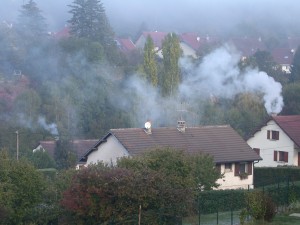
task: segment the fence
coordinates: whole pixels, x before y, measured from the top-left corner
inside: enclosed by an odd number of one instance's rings
[[[222,224],[222,225],[229,224],[227,225],[239,224],[239,211],[247,207],[245,197],[246,193],[255,190],[260,190],[264,193],[271,197],[275,204],[278,212],[288,209],[291,203],[295,202],[300,200],[300,181],[298,181],[298,178],[294,178],[291,176],[286,176],[282,177],[276,177],[272,180],[268,179],[261,183],[257,183],[255,189],[238,190],[210,191],[201,192],[198,197],[198,215],[196,215],[191,219],[187,219],[184,223],[184,225],[191,225]]]

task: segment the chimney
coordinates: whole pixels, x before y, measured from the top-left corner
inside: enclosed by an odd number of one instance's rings
[[[183,120],[178,120],[177,123],[177,128],[180,132],[184,133],[185,131],[186,126],[186,122]]]
[[[151,128],[151,122],[148,120],[145,124],[145,129],[143,130],[147,133],[145,134],[151,134],[152,133]]]

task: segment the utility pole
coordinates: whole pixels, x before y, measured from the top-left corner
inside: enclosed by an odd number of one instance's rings
[[[16,133],[16,141],[17,143],[16,142],[17,146],[17,162],[19,159],[19,134],[18,130],[14,133]]]

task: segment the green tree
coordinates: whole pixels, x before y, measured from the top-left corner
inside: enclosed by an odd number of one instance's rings
[[[57,141],[57,144],[55,149],[55,153],[54,155],[55,159],[58,169],[68,169],[72,167],[75,167],[76,161],[76,155],[74,151],[72,150],[70,142],[67,137],[64,137],[64,138]]]
[[[291,83],[283,87],[283,94],[284,104],[285,102],[283,109],[282,114],[287,115],[299,115],[300,113],[300,103],[299,105],[300,99],[300,82],[295,82],[297,83]]]
[[[29,0],[27,4],[22,5],[18,19],[17,28],[20,33],[22,37],[22,41],[26,41],[31,43],[32,44],[36,45],[37,43],[36,42],[43,39],[46,35],[46,31],[47,27],[45,20],[45,19],[42,15],[41,11],[34,0]]]
[[[21,160],[17,161],[9,158],[5,152],[1,151],[0,156],[0,211],[4,212],[4,217],[0,218],[0,224],[10,225],[17,224],[29,224],[30,222],[34,222],[35,218],[32,217],[32,212],[37,208],[38,208],[43,201],[43,191],[46,186],[46,184],[42,176],[32,165],[25,161]]]
[[[292,66],[293,65],[291,73],[290,81],[293,82],[299,82],[300,80],[300,47],[298,47],[296,51],[294,57],[293,62]]]
[[[156,63],[156,56],[155,47],[152,38],[149,36],[148,35],[144,48],[144,55],[143,68],[146,75],[146,79],[154,86],[157,86],[158,80],[157,68]]]
[[[236,96],[235,100],[229,110],[225,113],[226,117],[226,121],[242,136],[245,138],[260,124],[266,119],[268,115],[263,104],[261,97],[255,94],[249,93],[244,93]]]
[[[48,152],[41,151],[37,151],[33,153],[29,159],[35,167],[39,169],[50,168],[55,168],[56,166],[54,159],[48,154]]]
[[[70,25],[70,33],[76,37],[83,38],[101,43],[105,47],[113,42],[113,33],[105,13],[105,10],[100,0],[74,0],[72,4],[68,6],[72,9],[68,12],[70,12],[72,16],[70,20],[68,21]]]
[[[161,83],[162,96],[171,96],[176,94],[181,78],[179,64],[178,66],[180,55],[181,57],[181,50],[179,42],[179,40],[176,34],[172,33],[169,33],[165,38],[162,44],[162,49],[163,61],[164,71]]]

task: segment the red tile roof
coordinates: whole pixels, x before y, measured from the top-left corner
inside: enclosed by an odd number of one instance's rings
[[[218,43],[219,42],[218,38],[214,37],[206,36],[207,37],[202,37],[195,33],[184,33],[179,36],[180,40],[180,41],[185,43],[189,46],[195,50],[197,50],[201,47],[205,45],[214,45]]]
[[[256,51],[260,50],[261,51],[266,50],[266,47],[260,38],[251,38],[246,37],[242,38],[233,38],[231,41],[237,49],[238,50],[242,53],[242,56],[248,57],[256,53]]]
[[[55,158],[55,151],[56,145],[56,141],[52,140],[50,141],[40,141],[39,144],[40,145],[44,148],[53,159]]]
[[[153,32],[143,32],[142,34],[146,39],[149,35],[152,39],[155,47],[159,47],[160,48],[162,47],[162,43],[164,39],[167,35],[169,33],[164,32],[160,32],[157,31]]]
[[[77,155],[77,159],[79,160],[81,156],[85,153],[98,142],[98,139],[88,139],[86,140],[73,140],[71,141],[72,149]]]
[[[119,142],[126,148],[130,155],[140,155],[151,149],[159,147],[169,147],[186,151],[190,153],[197,153],[199,152],[212,155],[216,163],[227,162],[252,161],[259,160],[261,159],[248,145],[234,129],[229,126],[205,126],[201,127],[196,127],[186,128],[185,132],[181,132],[176,128],[152,128],[152,134],[147,134],[144,129],[140,128],[116,129],[111,129],[109,133],[102,139],[81,158],[81,161],[85,161],[90,152],[94,151],[98,146],[105,142],[108,137],[112,135],[116,137]]]
[[[136,47],[135,46],[131,39],[127,38],[128,39],[122,38],[117,38],[116,41],[117,41],[117,45],[120,49],[122,51],[125,53],[128,53],[134,50],[135,50]]]
[[[201,40],[200,36],[195,33],[185,33],[180,35],[180,41],[185,43],[189,46],[195,50],[198,50],[201,45],[202,40]]]
[[[300,145],[300,115],[290,115],[288,116],[272,116],[272,118],[278,125],[294,142],[298,147],[299,149]]]
[[[98,142],[98,139],[88,139],[86,140],[71,140],[70,142],[71,146],[71,150],[76,154],[77,158],[80,158],[81,156]],[[52,140],[50,141],[40,141],[39,143],[48,153],[52,158],[55,158],[56,140]]]
[[[271,53],[272,56],[275,62],[282,65],[284,64],[291,65],[293,61],[293,54],[289,48],[275,48]]]

